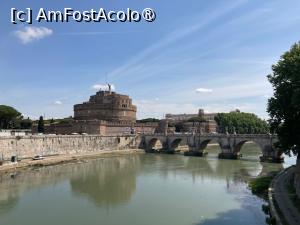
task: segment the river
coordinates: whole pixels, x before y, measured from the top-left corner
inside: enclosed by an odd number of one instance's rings
[[[258,159],[261,150],[254,144],[246,144],[242,150],[243,158],[239,160],[217,160],[217,154],[219,150],[217,146],[208,146],[208,156],[202,158],[194,157],[185,157],[181,155],[147,154],[131,155],[91,160],[87,162],[76,164],[68,164],[27,170],[0,176],[0,224],[7,225],[99,225],[198,225],[265,225],[265,216],[260,207],[265,202],[250,192],[247,185],[247,180],[270,171],[275,171],[294,163],[294,159],[286,159],[286,163],[280,164],[260,163]]]

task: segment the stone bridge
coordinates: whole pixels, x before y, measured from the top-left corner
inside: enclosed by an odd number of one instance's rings
[[[221,149],[221,153],[219,154],[219,158],[231,159],[235,159],[239,158],[240,154],[239,154],[242,147],[246,142],[253,142],[257,144],[261,149],[262,153],[260,157],[261,161],[278,162],[283,162],[282,152],[275,148],[274,144],[279,141],[276,135],[262,134],[166,134],[146,134],[142,136],[143,140],[143,144],[146,151],[150,152],[161,151],[170,153],[174,153],[179,146],[187,146],[189,150],[185,152],[185,155],[198,156],[202,156],[205,148],[211,142],[218,143]],[[154,148],[160,143],[160,147],[158,150]]]

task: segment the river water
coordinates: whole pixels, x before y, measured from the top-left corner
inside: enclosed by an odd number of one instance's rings
[[[150,154],[130,155],[92,160],[78,164],[70,164],[33,169],[0,176],[0,225],[100,225],[202,225],[265,225],[265,216],[261,209],[263,200],[253,195],[247,187],[247,181],[253,177],[272,171],[279,170],[286,166],[294,163],[294,159],[287,159],[285,164],[276,164],[260,163],[258,157],[260,150],[256,145],[248,144],[242,149],[243,158],[239,160],[217,160],[218,146],[208,146],[208,154],[205,158],[187,157],[179,155]]]

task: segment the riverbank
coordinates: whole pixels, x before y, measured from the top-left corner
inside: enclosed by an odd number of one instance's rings
[[[270,206],[270,211],[271,215],[275,220],[277,225],[286,225],[284,224],[293,225],[300,225],[300,212],[295,205],[289,191],[290,185],[294,175],[295,171],[295,166],[292,166],[280,172],[272,181],[269,188],[268,197],[269,202]]]
[[[41,160],[34,160],[30,158],[24,159],[15,163],[7,162],[6,162],[1,166],[0,167],[0,173],[6,173],[12,171],[25,169],[31,167],[39,167],[55,165],[63,164],[68,163],[77,163],[84,162],[89,159],[93,159],[105,157],[109,157],[130,154],[141,154],[145,153],[145,151],[141,149],[129,149],[127,150],[114,150],[100,151],[96,153],[74,154],[62,155],[58,155],[48,156]]]
[[[266,200],[267,202],[268,198],[268,190],[271,183],[274,178],[278,173],[279,172],[272,172],[260,177],[254,178],[254,179],[250,181],[249,186],[253,194],[254,194]]]

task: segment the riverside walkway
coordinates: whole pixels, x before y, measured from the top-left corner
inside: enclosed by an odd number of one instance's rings
[[[272,185],[273,191],[273,197],[276,202],[278,207],[279,207],[280,211],[288,225],[300,225],[300,214],[299,210],[295,207],[290,197],[291,197],[288,188],[290,184],[290,182],[294,173],[295,168],[294,166],[285,170],[276,177]]]

